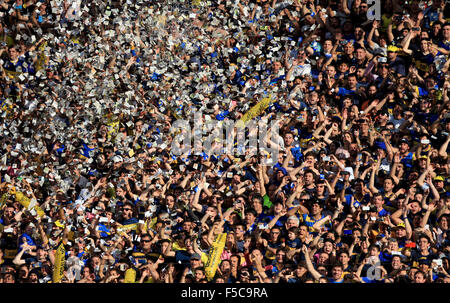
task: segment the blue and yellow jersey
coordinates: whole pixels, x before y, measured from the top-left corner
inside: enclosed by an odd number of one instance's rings
[[[416,159],[415,154],[416,153],[410,152],[405,157],[401,158],[400,162],[402,162],[406,167],[408,169],[412,168],[413,161],[417,160]]]
[[[288,250],[293,250],[301,248],[302,244],[302,241],[299,239],[297,238],[293,240],[286,240],[286,246]]]
[[[315,220],[312,216],[311,218],[308,214],[303,214],[302,217],[304,222],[308,227],[308,231],[311,232],[317,232],[313,227],[314,224],[318,221],[322,220],[325,216],[323,214],[322,216],[319,220]],[[323,225],[328,231],[330,228],[331,227],[329,222]]]
[[[353,205],[356,208],[360,207],[361,205],[365,205],[369,203],[370,201],[370,196],[369,194],[365,194],[363,197],[359,198],[358,198],[354,195],[350,194],[346,194],[348,195],[345,195],[345,203],[350,206],[351,206],[352,201],[352,197],[354,198]]]
[[[267,249],[265,250],[265,254],[264,256],[268,259],[273,260],[275,259],[275,255],[271,250]],[[268,246],[273,249],[277,249],[281,247],[281,244],[279,243],[274,243],[268,242]]]

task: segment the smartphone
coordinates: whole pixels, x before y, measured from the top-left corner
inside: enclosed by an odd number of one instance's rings
[[[431,142],[427,139],[423,139],[419,142],[421,142],[421,144],[428,144]]]
[[[435,259],[431,262],[437,263],[435,264],[439,267],[440,266],[442,266],[443,262],[442,264],[442,259]]]
[[[5,231],[2,232],[7,233],[13,233],[14,229],[10,227],[3,230]]]
[[[387,58],[385,57],[380,57],[378,60],[378,62],[383,63],[387,63]]]
[[[325,156],[324,158],[323,156],[323,161],[325,162],[329,162],[330,161],[330,157],[329,156]]]

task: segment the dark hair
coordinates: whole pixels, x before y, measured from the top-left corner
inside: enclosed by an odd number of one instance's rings
[[[252,196],[252,200],[254,199],[258,200],[258,201],[262,206],[264,203],[264,199],[260,194],[256,194]]]
[[[340,250],[337,255],[338,259],[342,254],[346,254],[349,258],[350,256],[350,255],[348,251],[346,250]]]
[[[447,221],[449,221],[450,215],[450,214],[443,214],[438,218],[437,222],[440,223],[444,217],[445,219],[446,217]]]
[[[428,243],[432,242],[430,240],[430,238],[425,234],[423,233],[418,236],[418,240],[423,239],[423,238],[427,240]]]
[[[258,216],[256,210],[252,208],[250,208],[245,211],[246,214],[250,213],[254,215],[256,217]]]

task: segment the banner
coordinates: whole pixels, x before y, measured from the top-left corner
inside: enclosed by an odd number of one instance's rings
[[[120,235],[130,230],[132,230],[136,231],[138,226],[138,223],[134,223],[134,224],[123,225],[117,228],[117,231],[119,235]]]
[[[49,59],[45,54],[45,49],[48,43],[49,42],[45,41],[38,47],[37,59],[35,63],[35,68],[36,72],[45,68],[45,67],[49,61]]]
[[[106,118],[106,124],[108,127],[108,133],[107,131],[108,140],[114,139],[117,134],[119,130],[119,127],[120,121],[118,117],[114,115],[113,115],[108,114],[103,117]]]
[[[16,200],[17,201],[23,206],[29,210],[30,210],[30,206],[31,200],[21,192],[15,192],[14,190],[13,194],[15,194]],[[35,206],[31,205],[31,209],[35,211],[41,218],[45,216],[45,213],[37,204],[33,205]]]
[[[242,116],[240,120],[244,122],[244,123],[258,116],[265,111],[265,109],[269,107],[269,106],[272,102],[272,100],[271,96],[264,98],[250,109]]]
[[[220,262],[220,258],[225,246],[227,233],[221,233],[213,242],[211,246],[210,252],[208,258],[208,260],[205,265],[205,271],[207,279],[210,281],[213,279]]]
[[[9,197],[9,193],[7,193],[9,192],[5,193],[1,196],[0,201],[0,210],[1,208],[6,201],[7,201]]]
[[[59,283],[63,277],[65,265],[65,249],[63,244],[61,241],[61,243],[57,249],[55,255],[55,261],[53,269],[53,283]]]
[[[124,279],[124,283],[135,283],[136,281],[136,271],[132,268],[130,268],[126,270]]]

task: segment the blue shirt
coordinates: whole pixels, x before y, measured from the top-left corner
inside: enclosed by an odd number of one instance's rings
[[[355,90],[351,90],[341,87],[339,87],[339,89],[337,93],[337,95],[342,96],[354,95],[355,94]]]

